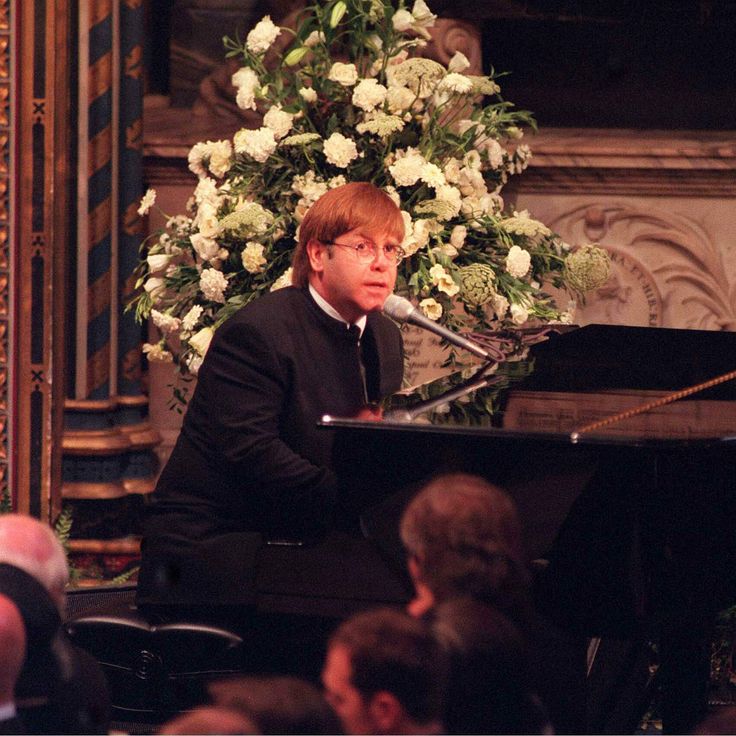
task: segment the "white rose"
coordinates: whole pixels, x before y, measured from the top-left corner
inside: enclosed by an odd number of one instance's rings
[[[196,351],[202,358],[206,353],[213,336],[213,331],[211,327],[203,327],[189,339],[189,343]]]
[[[328,79],[344,86],[351,86],[357,83],[358,77],[357,67],[351,63],[334,62],[328,74]]]
[[[432,298],[425,298],[419,302],[419,306],[422,312],[430,319],[436,321],[441,317],[443,309],[442,310],[442,305]]]
[[[450,242],[455,248],[459,250],[464,245],[467,234],[467,228],[463,225],[456,225],[452,230],[450,238]]]
[[[512,322],[517,325],[522,325],[528,320],[529,316],[529,312],[527,308],[519,304],[512,304],[510,308]]]
[[[459,287],[442,265],[436,264],[430,268],[429,274],[433,284],[437,287],[438,290],[445,293],[449,296],[453,296],[458,293]]]
[[[409,109],[417,96],[407,87],[395,85],[390,85],[387,90],[386,99],[388,106],[390,112],[394,114],[400,114]]]
[[[380,84],[374,79],[362,79],[356,86],[353,91],[352,100],[353,104],[362,109],[369,112],[382,104],[386,98],[387,93],[387,89],[384,85]]]
[[[306,102],[311,104],[317,100],[318,96],[315,90],[309,87],[303,87],[298,90],[300,95]]]
[[[201,260],[206,262],[216,257],[219,251],[219,244],[213,238],[207,237],[198,232],[190,236],[190,240],[195,251]]]
[[[262,266],[268,262],[263,255],[264,251],[264,246],[258,242],[249,241],[241,254],[241,258],[244,269],[250,273],[257,273],[263,270]]]
[[[276,140],[284,138],[290,131],[293,123],[294,115],[284,111],[278,106],[273,106],[265,115],[263,121],[265,126],[272,131]]]
[[[506,271],[516,278],[522,278],[528,273],[531,262],[531,256],[529,252],[514,244],[510,249],[506,259]]]
[[[268,14],[248,33],[246,40],[246,45],[249,51],[254,54],[261,54],[266,52],[280,33],[280,28],[272,22]]]
[[[346,137],[339,133],[335,132],[324,142],[323,151],[328,162],[340,168],[346,168],[358,155],[357,147],[355,143],[352,139]]]
[[[219,222],[217,216],[217,210],[210,202],[203,202],[198,209],[196,217],[194,221],[194,225],[199,231],[200,235],[209,238],[215,237],[219,232]]]

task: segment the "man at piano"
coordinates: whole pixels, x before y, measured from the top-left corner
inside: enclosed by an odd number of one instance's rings
[[[324,413],[347,417],[400,388],[403,372],[403,349],[399,329],[379,311],[394,288],[404,232],[400,210],[386,193],[370,184],[353,182],[327,191],[310,209],[302,221],[293,260],[292,286],[268,293],[244,307],[217,330],[207,353],[179,437],[147,509],[138,590],[138,604],[185,606],[252,603],[257,565],[267,558],[267,545],[276,554],[311,546],[335,526],[336,480],[331,468],[331,434],[316,426]],[[302,574],[296,583],[310,585]]]

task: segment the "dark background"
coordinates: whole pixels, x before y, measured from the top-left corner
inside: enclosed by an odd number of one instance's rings
[[[485,71],[510,72],[500,80],[503,96],[521,108],[532,110],[541,126],[736,130],[736,0],[655,0],[646,3],[629,0],[488,0],[477,2],[427,0],[432,12],[477,23],[482,30]],[[174,106],[189,106],[195,97],[198,83],[209,67],[223,61],[222,36],[245,32],[267,12],[277,23],[290,10],[294,3],[263,0],[147,0],[148,42],[146,53],[149,92],[170,94]]]

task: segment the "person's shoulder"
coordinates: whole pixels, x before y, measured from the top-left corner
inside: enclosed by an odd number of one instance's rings
[[[400,339],[400,330],[396,323],[391,319],[379,312],[372,312],[368,314],[368,324],[375,334],[379,335],[386,338]]]
[[[243,307],[230,318],[229,322],[246,324],[251,323],[261,324],[265,321],[281,321],[288,318],[290,311],[301,309],[305,304],[307,297],[303,290],[293,287],[285,287],[272,292],[268,292],[256,298]]]

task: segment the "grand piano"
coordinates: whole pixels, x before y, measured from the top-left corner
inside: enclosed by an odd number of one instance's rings
[[[324,417],[321,426],[335,434],[334,463],[343,485],[342,507],[345,515],[358,514],[361,532],[397,574],[404,562],[397,529],[401,511],[412,494],[432,475],[449,471],[474,472],[507,489],[519,508],[530,562],[540,560],[536,594],[540,609],[561,627],[605,640],[654,641],[658,645],[665,725],[668,732],[687,732],[702,712],[708,678],[709,644],[717,611],[736,602],[736,337],[734,333],[593,325],[581,328],[520,335],[505,361],[488,365],[475,365],[391,397],[380,416]]]

